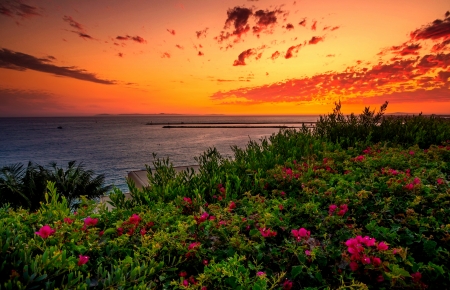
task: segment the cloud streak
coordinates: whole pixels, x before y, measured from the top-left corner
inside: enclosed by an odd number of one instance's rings
[[[116,39],[118,40],[125,41],[130,40],[143,44],[148,42],[143,38],[139,36],[133,36],[128,35],[124,36],[117,36]]]
[[[113,80],[107,80],[98,78],[95,74],[87,72],[87,71],[73,66],[65,67],[57,66],[51,63],[52,59],[48,58],[44,59],[40,59],[30,55],[5,49],[0,49],[0,68],[13,69],[13,70],[24,71],[28,69],[45,73],[49,73],[54,75],[67,77],[80,80],[109,85],[116,84],[117,82]]]
[[[0,3],[0,15],[8,16],[9,17],[14,18],[18,17],[23,18],[27,18],[27,19],[35,16],[39,16],[41,15],[38,11],[37,7],[36,7],[22,3],[19,1],[2,1],[2,3]]]

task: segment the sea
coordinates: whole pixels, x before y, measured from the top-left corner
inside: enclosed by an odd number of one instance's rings
[[[196,164],[194,157],[198,157],[209,148],[215,147],[224,157],[233,158],[232,145],[245,148],[250,140],[258,141],[279,131],[279,128],[267,128],[271,126],[284,126],[293,127],[300,126],[302,122],[315,122],[319,116],[315,115],[285,116],[246,116],[202,115],[103,115],[88,117],[40,117],[0,118],[0,167],[18,163],[26,165],[30,161],[47,167],[50,162],[56,162],[59,167],[66,168],[69,161],[75,160],[82,163],[85,169],[93,170],[95,174],[104,174],[106,185],[113,185],[127,193],[126,177],[129,171],[144,170],[146,165],[152,166],[154,159],[151,154],[155,153],[157,158],[168,158],[174,166],[187,166]],[[189,126],[189,128],[164,128],[165,125]]]

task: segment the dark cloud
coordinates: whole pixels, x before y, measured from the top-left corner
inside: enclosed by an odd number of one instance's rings
[[[329,54],[327,55],[325,56],[327,57],[335,57],[335,54]]]
[[[266,32],[271,33],[274,26],[277,22],[277,14],[282,13],[282,11],[278,10],[271,11],[265,10],[259,10],[254,13],[254,17],[256,18],[256,24],[252,29],[254,34],[258,34],[262,32]]]
[[[393,46],[391,49],[392,52],[401,56],[412,55],[418,55],[419,53],[418,54],[419,50],[423,47],[419,44],[409,44],[409,45],[405,43],[406,44],[404,44],[400,46]]]
[[[76,31],[71,31],[76,34],[80,37],[84,39],[88,39],[93,40],[94,38],[89,35],[88,34]]]
[[[184,50],[184,47],[180,45],[176,44],[175,46],[180,49],[183,50]]]
[[[311,27],[311,30],[315,31],[317,27],[317,21],[313,21],[313,23]]]
[[[256,50],[254,49],[248,49],[239,54],[238,59],[234,61],[233,66],[244,66],[246,65],[245,60],[250,57],[257,54]]]
[[[171,57],[170,53],[166,52],[164,52],[161,56],[161,58],[170,58]]]
[[[289,47],[285,55],[285,58],[288,59],[294,57],[294,53],[298,53],[299,49],[301,48],[302,44],[297,44],[299,45]]]
[[[128,35],[124,36],[117,36],[116,39],[119,40],[123,41],[130,40],[140,43],[147,43],[147,41],[141,37],[139,36],[133,36]]]
[[[271,55],[271,59],[273,60],[277,59],[280,55],[280,52],[276,51]]]
[[[252,14],[252,10],[247,8],[241,7],[237,7],[237,6],[232,9],[227,10],[227,18],[225,24],[224,29],[228,29],[231,26],[235,27],[234,28],[234,32],[233,30],[232,35],[237,37],[238,39],[242,38],[240,37],[251,29],[248,23],[249,18]]]
[[[445,40],[450,39],[450,12],[446,12],[444,20],[438,19],[414,31],[410,35],[412,40],[423,40],[430,39],[435,40],[443,38]]]
[[[289,23],[286,25],[286,29],[289,30],[295,29],[294,28],[294,26],[290,23]]]
[[[118,56],[122,58],[123,57],[123,53],[118,53]]]
[[[323,37],[319,37],[315,36],[311,38],[308,43],[311,45],[313,44],[317,44],[319,42],[324,40],[324,38]]]
[[[450,48],[450,39],[449,39],[439,43],[438,43],[433,46],[431,51],[435,53],[438,53]]]
[[[24,53],[16,52],[6,49],[0,49],[0,68],[14,69],[15,70],[24,71],[28,69],[52,74],[59,76],[63,76],[81,80],[86,81],[103,84],[115,84],[118,82],[111,80],[106,80],[98,78],[95,74],[87,72],[86,70],[80,69],[73,66],[69,67],[62,67],[47,63],[49,61],[43,61],[33,56]]]
[[[196,35],[198,39],[201,38],[205,38],[207,33],[208,28],[205,28],[205,29],[198,31],[196,31]]]
[[[167,29],[167,30],[170,34],[175,35],[176,34],[175,30],[171,29]]]
[[[331,28],[330,31],[334,31],[340,28],[340,26],[335,26]]]
[[[61,103],[61,98],[49,92],[41,90],[29,90],[5,88],[0,88],[0,115],[3,117],[16,117],[25,115],[32,116],[42,116],[46,114],[61,112],[69,108]]]
[[[38,12],[38,8],[30,5],[25,4],[20,1],[13,1],[5,0],[0,2],[0,15],[4,15],[13,18],[19,17],[20,18],[30,18],[35,16],[39,16],[42,15]]]
[[[381,97],[389,95],[403,97],[405,102],[421,101],[420,96],[427,95],[425,90],[435,90],[442,96],[434,95],[442,100],[449,101],[450,97],[449,91],[450,81],[450,54],[439,54],[435,55],[429,55],[419,58],[378,64],[371,67],[364,67],[360,68],[350,67],[342,72],[329,72],[309,77],[299,78],[256,87],[243,88],[224,92],[218,92],[209,97],[213,100],[226,103],[228,99],[238,99],[241,104],[252,104],[278,102],[294,102],[298,103],[311,101],[328,102],[330,94],[344,100],[351,98]],[[405,96],[413,96],[408,98]]]
[[[80,32],[85,32],[85,29],[83,25],[76,21],[70,16],[64,15],[63,20],[64,21],[68,23],[69,23],[70,26],[76,29]]]
[[[204,53],[200,51],[198,52],[198,56],[204,56]]]

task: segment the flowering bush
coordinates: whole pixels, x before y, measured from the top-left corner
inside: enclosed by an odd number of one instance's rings
[[[105,288],[202,289],[275,289],[374,288],[445,289],[450,287],[448,260],[450,256],[450,185],[450,143],[429,148],[389,146],[374,144],[346,148],[294,131],[283,131],[257,146],[252,142],[245,151],[236,150],[236,159],[232,162],[214,154],[200,158],[201,167],[198,175],[185,172],[174,175],[170,168],[156,168],[150,188],[139,190],[130,185],[133,200],[125,200],[120,190],[111,194],[112,204],[116,207],[111,211],[84,199],[76,213],[72,212],[66,200],[59,197],[53,184],[49,183],[47,198],[38,211],[30,213],[22,209],[0,208],[0,285],[2,289],[53,288],[101,289]]]

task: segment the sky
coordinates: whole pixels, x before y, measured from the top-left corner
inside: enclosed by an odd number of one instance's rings
[[[382,0],[372,1],[350,0],[302,0],[292,1],[256,0],[224,1],[202,0],[130,0],[126,1],[56,0],[0,0],[0,117],[19,116],[82,116],[100,114],[221,114],[245,115],[324,114],[333,110],[335,102],[341,101],[343,113],[358,113],[368,106],[375,109],[388,100],[388,113],[400,112],[432,114],[450,114],[450,5],[448,0]]]

